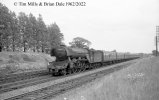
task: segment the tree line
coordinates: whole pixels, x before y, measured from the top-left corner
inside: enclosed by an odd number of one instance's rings
[[[43,20],[42,15],[38,14],[40,15],[36,18],[32,13],[28,14],[28,15],[23,12],[21,12],[17,15],[6,7],[6,6],[1,3],[0,4],[0,52],[1,50],[8,51],[23,51],[25,52],[30,50],[36,52],[47,52],[48,50],[49,49],[53,47],[55,48],[61,44],[63,44],[62,40],[63,42],[64,37],[60,30],[59,26],[55,23],[54,23],[50,25],[46,25]]]

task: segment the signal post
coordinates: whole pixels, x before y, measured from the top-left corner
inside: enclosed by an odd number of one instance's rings
[[[158,48],[159,36],[159,26],[156,26],[156,35],[155,39],[156,49],[156,56],[158,56]]]

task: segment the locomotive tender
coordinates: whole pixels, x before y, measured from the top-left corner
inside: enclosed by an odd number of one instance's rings
[[[75,48],[63,46],[61,46],[57,48],[53,48],[50,53],[51,55],[56,57],[56,60],[52,62],[49,62],[48,66],[47,67],[50,73],[51,71],[52,75],[63,74],[63,75],[72,73],[87,70],[85,69],[90,69],[102,66],[103,65],[108,63],[112,63],[120,61],[128,60],[137,58],[140,56],[136,54],[124,53],[110,52],[106,51],[96,50],[81,48]]]

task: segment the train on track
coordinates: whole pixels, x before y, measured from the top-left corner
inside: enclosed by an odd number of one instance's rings
[[[83,48],[75,48],[63,46],[59,46],[61,47],[51,49],[50,55],[56,57],[56,60],[49,63],[47,67],[49,71],[50,72],[51,72],[53,76],[56,75],[64,75],[78,72],[83,71],[87,69],[91,69],[103,66],[104,65],[119,62],[128,60],[135,59],[140,57],[140,55],[136,54],[125,53],[113,52],[104,51],[100,50],[96,50]]]

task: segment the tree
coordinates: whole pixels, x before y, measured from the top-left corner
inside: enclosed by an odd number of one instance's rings
[[[22,43],[24,50],[22,51],[26,52],[27,48],[27,46],[30,44],[28,44],[30,39],[31,31],[30,27],[31,25],[29,21],[29,19],[27,15],[25,13],[21,12],[20,11],[18,18],[18,22],[20,30],[20,33],[22,37],[21,36],[22,40],[21,38],[22,42]]]
[[[8,9],[7,7],[0,3],[0,43],[0,53],[2,49],[7,51],[11,49],[14,51],[23,49],[24,52],[26,52],[26,50],[31,49],[35,52],[40,50],[43,52],[47,49],[54,47],[56,47],[62,44],[65,44],[61,41],[65,38],[63,38],[63,35],[60,30],[60,29],[56,23],[52,24],[47,27],[43,20],[42,16],[39,13],[39,17],[37,18],[32,14],[27,15],[23,12],[20,12],[18,16],[16,16],[16,14]]]
[[[64,39],[63,35],[60,30],[60,29],[56,23],[49,25],[48,28],[48,34],[49,32],[48,37],[48,42],[52,49],[53,48],[54,48],[62,44],[65,44],[61,41]]]
[[[38,36],[39,36],[38,33],[38,23],[35,16],[31,13],[29,14],[30,28],[31,29],[30,36],[30,40],[29,44],[30,44],[29,46],[32,50],[33,48],[34,53],[36,50],[36,48],[38,44],[39,39]]]
[[[20,37],[19,33],[18,20],[15,13],[13,12],[11,12],[12,20],[11,25],[10,29],[11,27],[11,38],[12,50],[15,51],[15,48],[19,46]]]
[[[41,47],[41,51],[44,52],[45,46],[46,48],[47,40],[47,28],[45,24],[41,15],[39,13],[38,22],[38,28],[39,40],[38,45],[39,43],[39,47]]]
[[[153,55],[155,56],[159,54],[159,52],[158,52],[155,50],[153,50],[152,52],[152,56]]]
[[[81,37],[77,37],[73,39],[73,41],[69,43],[71,47],[75,47],[84,48],[89,48],[89,47],[91,44],[91,42]]]
[[[9,44],[10,40],[9,39],[11,35],[11,31],[10,26],[11,26],[12,18],[11,14],[9,10],[6,6],[1,3],[0,4],[0,25],[4,26],[4,28],[0,30],[0,42],[1,50],[3,48],[7,48],[5,49],[9,50],[9,46],[10,42]]]

